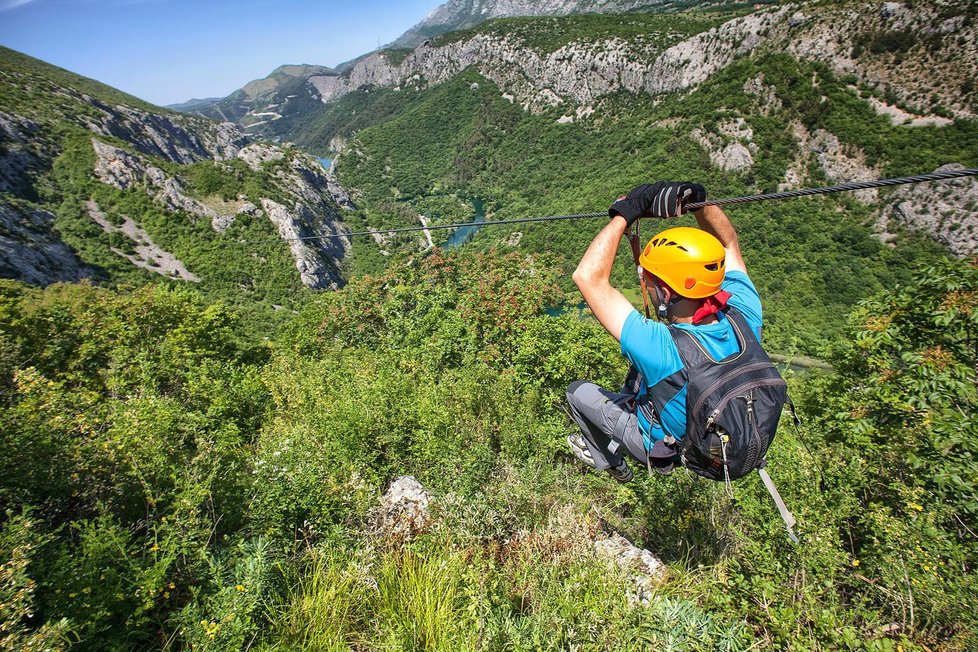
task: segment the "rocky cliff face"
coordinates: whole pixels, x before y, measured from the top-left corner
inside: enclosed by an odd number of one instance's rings
[[[193,220],[207,220],[215,232],[224,232],[240,214],[267,218],[288,243],[303,284],[312,288],[337,288],[341,282],[337,263],[348,254],[349,244],[346,238],[332,237],[341,233],[341,216],[338,204],[331,194],[331,188],[340,190],[335,180],[313,159],[294,152],[288,153],[271,145],[259,143],[250,144],[236,151],[236,156],[257,172],[265,162],[289,159],[289,167],[276,173],[272,183],[277,195],[291,199],[289,207],[268,198],[261,198],[259,208],[242,196],[235,201],[225,201],[218,207],[190,196],[180,180],[171,176],[142,157],[94,138],[91,143],[96,154],[94,173],[101,183],[120,189],[140,188],[170,211],[185,214]],[[169,275],[174,270],[183,270],[173,276],[186,280],[200,280],[174,259],[174,265],[138,266]],[[339,192],[340,199],[350,206],[346,193]],[[149,238],[132,236],[134,241],[141,242]]]
[[[75,282],[88,278],[97,278],[98,271],[80,260],[75,253],[59,239],[53,229],[54,215],[47,211],[19,206],[0,201],[0,278],[9,278],[37,285],[49,285],[56,282]]]
[[[284,238],[307,238],[288,243],[303,284],[316,288],[336,287],[341,283],[339,265],[350,244],[341,238],[308,239],[338,233],[341,228],[342,209],[351,207],[348,196],[317,160],[297,152],[255,142],[233,124],[108,102],[42,74],[0,66],[0,81],[12,96],[29,93],[36,99],[19,105],[0,103],[0,269],[0,275],[40,284],[99,276],[96,269],[83,263],[61,239],[54,227],[54,215],[40,207],[36,182],[50,173],[55,158],[61,153],[63,133],[88,133],[95,162],[89,174],[100,183],[119,189],[139,188],[166,210],[193,220],[206,220],[215,232],[225,231],[240,214],[269,219]],[[242,196],[236,200],[222,201],[194,196],[178,172],[164,171],[165,163],[184,165],[207,161],[232,161],[238,159],[256,171],[269,161],[288,162],[269,176],[268,197],[261,198],[262,209]],[[153,243],[140,227],[138,215],[119,215],[109,220],[93,201],[86,212],[104,233],[131,239],[134,253],[112,250],[139,267],[171,277],[191,281],[201,280],[179,260]],[[36,61],[39,72],[46,68]]]
[[[876,225],[885,238],[901,228],[921,230],[932,235],[955,255],[961,257],[978,255],[978,180],[972,177],[951,180],[935,184],[930,183],[902,186],[894,191]],[[961,169],[956,165],[949,165],[938,169]]]
[[[473,66],[529,108],[571,103],[589,105],[601,97],[620,90],[653,94],[672,92],[696,86],[740,57],[756,51],[788,51],[799,58],[823,61],[842,75],[851,75],[910,104],[929,107],[936,101],[946,110],[965,118],[978,114],[978,96],[962,92],[978,72],[978,27],[965,0],[911,6],[898,3],[855,3],[829,10],[801,3],[760,10],[684,40],[662,51],[658,42],[614,39],[574,42],[542,55],[518,39],[485,32],[441,46],[422,45],[400,61],[381,51],[364,58],[343,75],[314,75],[308,79],[324,102],[331,102],[363,86],[393,87],[419,80],[433,85],[448,79]],[[578,3],[556,1],[541,4],[540,14]],[[506,11],[507,3],[486,1],[486,11]],[[905,41],[904,34],[927,34],[927,42]],[[892,65],[899,54],[904,64]],[[453,2],[438,10],[450,11]]]
[[[383,51],[362,59],[346,76],[310,76],[309,83],[315,87],[323,102],[331,102],[362,86],[391,87],[417,80],[437,84],[453,77],[466,68],[474,67],[529,109],[566,104],[590,105],[603,96],[620,91],[655,94],[680,90],[700,83],[738,57],[748,53],[776,35],[786,36],[789,8],[749,15],[683,41],[662,51],[659,42],[629,43],[618,39],[571,43],[544,55],[531,49],[518,39],[486,33],[439,47],[422,45],[396,66]]]

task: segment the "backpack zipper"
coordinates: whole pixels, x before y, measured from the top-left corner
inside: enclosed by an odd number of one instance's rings
[[[750,371],[767,367],[772,366],[770,362],[763,361],[749,364],[736,369],[737,374],[726,374],[722,375],[715,381],[701,394],[693,408],[688,414],[696,415],[700,410],[704,402],[711,396],[715,389],[729,380],[729,376],[733,376]],[[725,403],[723,401],[719,407],[711,415],[711,420],[708,420],[708,424],[712,424],[712,419],[716,418]],[[783,379],[778,378],[779,382],[784,382]]]
[[[736,387],[726,394],[725,398],[720,402],[708,418],[704,430],[708,429],[727,405],[731,399],[744,396],[736,393],[752,386],[771,386],[786,385],[786,382],[780,378],[766,378],[747,382]],[[703,398],[697,402],[697,408],[702,404]],[[692,413],[695,414],[695,407]],[[704,393],[704,397],[709,395]]]

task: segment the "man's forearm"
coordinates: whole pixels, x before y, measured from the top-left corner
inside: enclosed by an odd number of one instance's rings
[[[703,208],[695,212],[696,219],[701,229],[715,236],[726,249],[737,246],[738,240],[736,231],[729,219],[719,207],[710,205]]]
[[[573,275],[573,281],[583,293],[586,287],[595,283],[610,282],[611,270],[620,241],[627,228],[624,218],[617,216],[611,220],[598,234],[590,244]]]
[[[726,253],[726,271],[747,271],[742,255],[736,230],[730,220],[719,207],[710,205],[695,212],[695,216],[701,229],[715,236],[720,242]]]

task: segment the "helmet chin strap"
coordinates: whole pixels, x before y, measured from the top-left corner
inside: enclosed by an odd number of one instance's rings
[[[670,307],[681,301],[684,297],[678,294],[673,295],[671,289],[656,278],[652,285],[655,293],[657,305],[656,310],[657,319],[664,322],[668,320],[668,312]]]
[[[653,284],[658,306],[656,310],[659,321],[667,322],[668,312],[668,291],[661,287],[659,283],[657,282]]]

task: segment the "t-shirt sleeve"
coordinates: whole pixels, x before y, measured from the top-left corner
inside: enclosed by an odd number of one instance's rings
[[[667,354],[672,343],[667,327],[657,322],[643,318],[637,310],[633,310],[626,320],[622,330],[620,343],[622,353],[628,360],[634,364],[649,382],[655,382],[663,372],[664,368],[670,366],[671,361]]]
[[[757,332],[763,325],[763,316],[761,302],[758,292],[746,273],[741,271],[731,271],[726,273],[721,289],[730,292],[732,296],[728,302],[732,306],[738,309],[744,316],[749,326]]]

